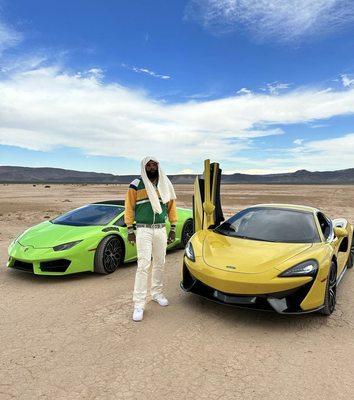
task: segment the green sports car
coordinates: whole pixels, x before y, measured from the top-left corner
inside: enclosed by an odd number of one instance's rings
[[[127,229],[124,222],[124,202],[119,199],[88,204],[68,212],[53,219],[45,221],[26,230],[11,243],[8,250],[9,254],[7,265],[10,268],[32,272],[39,275],[63,275],[86,271],[96,272],[106,274],[114,272],[120,264],[135,260],[137,256],[136,246],[130,244],[127,239]],[[192,211],[188,209],[177,208],[178,220],[176,231],[176,239],[168,248],[184,247],[193,233]],[[168,232],[170,227],[168,221],[166,227]]]

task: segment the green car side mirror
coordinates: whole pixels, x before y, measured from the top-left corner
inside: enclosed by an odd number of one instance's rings
[[[348,236],[348,232],[343,228],[339,227],[334,227],[334,235],[339,238],[345,237]]]

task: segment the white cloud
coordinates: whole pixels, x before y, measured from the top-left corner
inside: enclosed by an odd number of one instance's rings
[[[354,3],[350,0],[295,0],[289,1],[279,0],[191,0],[186,9],[186,19],[197,19],[204,27],[217,32],[224,32],[236,30],[241,28],[249,31],[256,39],[261,40],[270,38],[281,41],[289,41],[316,34],[322,34],[337,30],[354,21]]]
[[[209,98],[214,94],[211,92],[199,92],[201,93],[196,93],[188,95],[184,95],[183,97],[187,99],[196,100],[205,99]]]
[[[242,88],[235,93],[240,94],[247,94],[245,95],[250,94],[252,93],[251,90],[248,89],[244,87]]]
[[[297,139],[292,142],[297,145],[301,145],[303,143],[304,139]]]
[[[101,81],[101,80],[104,76],[103,70],[100,68],[92,68],[85,71],[80,71],[75,74],[75,77],[80,78],[87,78],[92,80],[96,82]]]
[[[278,165],[294,166],[298,169],[306,169],[314,171],[333,170],[350,168],[354,167],[353,157],[354,151],[354,132],[340,137],[318,140],[314,140],[303,143],[298,147],[284,151],[282,153],[276,160]]]
[[[6,61],[4,60],[0,60],[0,73],[7,74],[15,73],[16,72],[27,71],[31,70],[36,69],[44,65],[47,60],[47,57],[42,55],[36,54],[29,54],[25,56],[16,56],[6,57]]]
[[[17,45],[22,39],[22,35],[3,21],[2,20],[0,16],[0,57],[3,52],[4,51],[9,48]]]
[[[344,87],[353,87],[354,85],[354,75],[342,74],[341,76],[341,80]]]
[[[289,83],[285,83],[277,82],[277,81],[275,82],[266,84],[266,88],[261,88],[261,90],[266,91],[267,91],[272,94],[279,94],[279,92],[283,90],[287,89],[292,85]]]
[[[82,73],[69,73],[56,66],[40,67],[28,70],[11,72],[0,80],[0,144],[18,146],[35,150],[49,150],[64,146],[78,148],[88,155],[116,156],[139,160],[147,154],[154,154],[162,160],[182,164],[196,163],[206,158],[234,164],[239,160],[252,169],[259,169],[259,161],[254,159],[254,151],[267,151],[266,146],[256,147],[255,138],[284,135],[284,131],[279,126],[324,120],[336,116],[354,113],[354,89],[328,92],[308,89],[304,91],[292,90],[277,96],[265,93],[242,96],[237,95],[216,100],[170,104],[160,102],[139,91],[116,84],[107,84],[100,79],[102,72],[98,67]],[[306,163],[307,156],[314,161],[316,152],[323,152],[318,143],[312,148],[309,142],[299,144],[299,149],[305,149],[303,153],[271,150],[269,159],[261,160],[263,170],[268,170],[281,167],[285,169],[294,168],[297,161],[300,167]],[[354,153],[353,143],[347,138],[330,150],[338,156],[330,158],[338,166],[353,165],[352,155],[341,158],[343,145],[347,153]]]
[[[125,68],[133,71],[137,73],[147,74],[148,75],[165,80],[172,78],[168,75],[165,75],[159,74],[153,71],[146,68],[142,68],[134,66],[130,66],[124,63],[122,63],[121,66]]]

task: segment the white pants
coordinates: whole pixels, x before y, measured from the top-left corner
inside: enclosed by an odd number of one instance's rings
[[[163,285],[163,272],[165,261],[167,242],[167,237],[166,228],[154,228],[138,227],[136,233],[136,240],[138,263],[135,279],[134,291],[133,296],[134,306],[139,307],[144,309],[146,302],[148,276],[151,265],[151,259],[153,260],[152,265],[151,294],[153,297],[162,293]]]

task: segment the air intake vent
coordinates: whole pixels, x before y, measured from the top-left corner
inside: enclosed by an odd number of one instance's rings
[[[33,264],[31,263],[24,262],[19,260],[15,260],[13,266],[11,266],[15,269],[25,271],[34,273],[33,272]]]
[[[41,271],[50,272],[65,272],[69,266],[71,262],[71,261],[64,259],[60,259],[56,260],[43,262],[40,263],[40,267]]]

